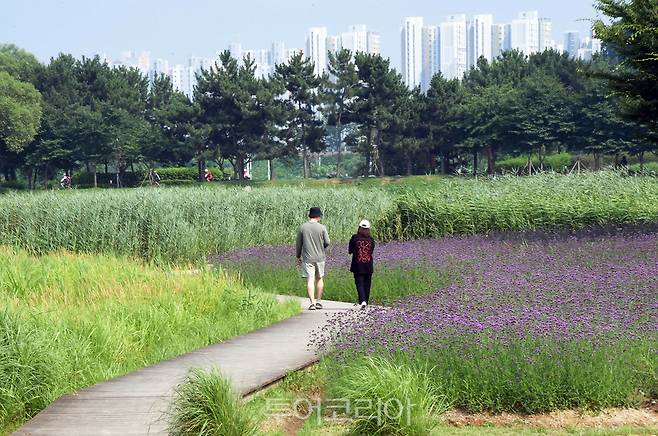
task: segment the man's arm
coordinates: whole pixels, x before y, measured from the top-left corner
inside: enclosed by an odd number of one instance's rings
[[[302,251],[303,239],[301,229],[298,232],[296,242],[296,258],[299,259],[301,258]]]
[[[324,227],[323,232],[324,248],[326,248],[330,245],[330,241],[328,233],[326,227]]]
[[[349,242],[348,249],[348,254],[353,254],[355,250],[354,243],[354,237],[352,237]]]

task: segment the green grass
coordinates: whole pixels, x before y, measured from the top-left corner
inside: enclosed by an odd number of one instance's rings
[[[204,269],[195,271],[188,268],[156,268],[134,260],[106,255],[75,255],[61,252],[36,258],[20,250],[0,247],[0,374],[0,434],[27,420],[59,396],[193,350],[267,325],[299,312],[298,303],[278,304],[272,295],[248,290],[237,280],[220,272]]]
[[[184,382],[176,388],[169,413],[169,435],[174,436],[249,436],[257,434],[259,421],[250,408],[239,395],[233,392],[229,381],[216,369],[206,371],[199,369],[193,369],[188,374]]]
[[[420,295],[442,287],[448,284],[449,280],[446,272],[432,270],[429,274],[427,268],[419,266],[400,268],[391,267],[379,270],[373,276],[371,296],[371,304],[385,304],[410,295]],[[291,295],[301,297],[307,297],[305,279],[300,278],[299,271],[292,267],[272,267],[250,263],[238,266],[241,277],[250,286],[262,288],[276,294]],[[351,302],[357,303],[357,295],[352,272],[341,270],[330,270],[325,281],[324,300]]]

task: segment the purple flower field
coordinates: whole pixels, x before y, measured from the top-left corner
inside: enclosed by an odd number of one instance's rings
[[[602,239],[564,238],[525,244],[481,237],[451,238],[441,240],[393,243],[382,247],[379,255],[383,265],[389,262],[420,262],[438,269],[460,265],[452,285],[426,295],[402,299],[391,307],[370,309],[366,315],[359,313],[346,314],[334,321],[344,334],[345,327],[362,332],[363,343],[353,338],[340,345],[341,349],[366,347],[372,349],[382,347],[391,351],[422,347],[440,347],[443,343],[452,341],[456,335],[464,337],[485,333],[488,338],[505,342],[518,338],[550,338],[556,340],[586,339],[590,341],[599,340],[637,339],[658,340],[658,238],[655,234],[611,237]]]
[[[451,283],[424,295],[408,296],[387,305],[332,316],[327,327],[312,337],[312,345],[324,351],[325,358],[337,365],[336,370],[368,355],[388,356],[392,359],[421,359],[434,368],[428,377],[440,380],[454,403],[471,410],[518,411],[530,412],[576,407],[591,408],[637,404],[639,397],[656,397],[658,389],[658,236],[654,234],[625,234],[604,236],[553,236],[531,241],[480,236],[389,243],[378,246],[376,253],[376,270],[380,272],[395,266],[402,275],[405,268],[426,268],[428,275],[448,271]],[[252,248],[224,255],[219,262],[230,265],[257,265],[259,269],[284,268],[293,262],[293,248],[280,246]],[[327,261],[331,268],[341,270],[349,267],[345,246],[335,246]]]

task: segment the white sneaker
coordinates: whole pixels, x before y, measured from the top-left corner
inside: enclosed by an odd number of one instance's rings
[[[367,305],[367,303],[366,302],[362,302],[361,305],[361,310],[365,310],[365,309]]]

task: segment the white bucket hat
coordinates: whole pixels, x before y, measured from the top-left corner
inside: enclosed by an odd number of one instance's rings
[[[369,221],[364,219],[359,223],[359,227],[365,229],[370,229],[371,225]]]

